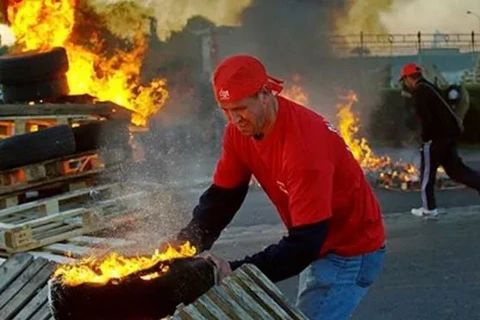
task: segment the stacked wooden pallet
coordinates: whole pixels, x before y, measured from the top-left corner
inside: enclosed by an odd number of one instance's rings
[[[28,105],[0,105],[0,130],[6,138],[3,142],[12,141],[16,136],[31,137],[31,132],[62,125],[79,130],[73,132],[75,145],[71,152],[59,157],[54,157],[39,161],[29,161],[27,156],[19,166],[0,167],[0,256],[36,249],[77,236],[94,232],[109,227],[122,219],[115,219],[120,216],[130,215],[140,209],[152,192],[122,182],[122,170],[132,159],[127,132],[131,114],[113,103],[67,103]],[[95,129],[93,135],[107,128],[108,132],[101,139],[92,135],[90,128]],[[36,146],[53,142],[37,138],[32,143]],[[0,149],[0,158],[3,150],[9,150],[11,158],[15,161],[14,148]],[[122,128],[120,135],[114,135],[118,127]],[[88,138],[82,140],[82,134]],[[107,143],[113,139],[114,143]]]

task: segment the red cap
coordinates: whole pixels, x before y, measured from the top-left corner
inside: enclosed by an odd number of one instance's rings
[[[408,63],[402,68],[401,75],[400,79],[403,79],[405,77],[410,76],[421,73],[421,67],[414,63]]]
[[[277,94],[283,90],[282,81],[269,76],[268,75],[264,66],[258,59],[252,56],[244,55],[236,55],[224,59],[217,67],[214,73],[213,80],[213,87],[217,101],[223,103],[237,101],[252,96],[261,90],[264,85]]]

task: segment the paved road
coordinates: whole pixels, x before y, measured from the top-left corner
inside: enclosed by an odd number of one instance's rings
[[[244,204],[232,222],[232,226],[250,226],[260,224],[274,224],[280,222],[278,215],[269,213],[273,210],[273,207],[263,191],[258,189],[251,189]],[[408,211],[412,208],[421,207],[421,197],[419,192],[409,192],[395,191],[378,188],[374,190],[380,202],[381,207],[384,214],[388,214]],[[465,188],[450,190],[437,190],[436,195],[438,207],[447,210],[452,207],[456,207],[474,205],[480,205],[480,196],[475,190]],[[198,196],[202,193],[203,188],[197,188],[190,190],[187,200],[190,206],[194,206],[198,200]],[[467,163],[475,169],[480,171],[480,161]]]
[[[480,314],[480,267],[480,250],[476,249],[480,242],[480,205],[470,212],[465,209],[452,209],[438,221],[426,221],[414,218],[406,214],[385,216],[388,230],[388,254],[383,274],[355,313],[353,319],[423,319],[427,320],[452,319],[478,319]],[[264,225],[255,227],[234,227],[225,233],[213,250],[221,255],[231,259],[238,258],[246,254],[256,252],[281,237],[279,225]],[[294,301],[297,290],[297,277],[278,284],[289,300]]]

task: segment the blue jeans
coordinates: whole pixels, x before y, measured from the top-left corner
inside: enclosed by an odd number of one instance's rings
[[[385,254],[385,247],[382,248],[372,253],[350,257],[344,257],[331,253],[308,266],[300,275],[299,282],[299,290],[297,302],[297,306],[309,319],[334,320],[343,320],[349,318],[358,304],[365,295],[370,287],[378,277],[382,270]]]

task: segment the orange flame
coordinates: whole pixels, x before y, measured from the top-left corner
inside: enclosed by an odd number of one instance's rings
[[[59,266],[54,273],[54,277],[61,279],[62,283],[71,286],[76,286],[85,283],[105,284],[111,281],[118,284],[125,277],[139,271],[151,268],[159,263],[178,258],[193,257],[196,253],[196,248],[192,246],[188,241],[184,244],[177,248],[170,246],[163,252],[156,251],[151,257],[133,257],[131,258],[122,256],[117,253],[110,253],[105,258],[101,259],[94,257],[85,258],[75,264]],[[140,277],[144,280],[150,280],[158,277],[165,273],[169,270],[167,265],[162,265],[161,269],[146,275]]]
[[[379,157],[374,154],[368,142],[365,138],[356,138],[359,128],[359,118],[354,114],[353,109],[354,104],[358,101],[358,97],[353,91],[349,91],[346,96],[341,97],[341,101],[337,106],[338,129],[345,142],[349,147],[354,157],[365,171],[377,171],[382,168],[390,168],[380,173],[378,176],[388,184],[388,180],[396,178],[406,182],[416,179],[418,175],[416,168],[413,164],[407,164],[393,161],[387,156]],[[389,169],[391,168],[398,168],[396,169]]]
[[[290,86],[286,87],[282,90],[282,95],[289,99],[294,101],[300,104],[306,106],[309,102],[309,96],[307,92],[298,84],[301,80],[301,76],[298,74],[294,74],[292,78],[294,83]]]
[[[79,0],[38,0],[36,1],[17,1],[9,4],[7,11],[12,30],[16,38],[16,46],[20,51],[37,50],[45,51],[57,46],[62,46],[67,50],[70,67],[67,76],[71,94],[89,94],[101,100],[108,100],[134,111],[132,122],[137,125],[145,125],[149,116],[153,115],[158,111],[168,98],[165,79],[156,79],[146,85],[141,85],[140,72],[142,60],[147,48],[146,38],[140,27],[132,41],[132,49],[128,51],[117,50],[112,57],[106,57],[96,52],[100,50],[102,42],[97,38],[88,39],[92,47],[88,48],[74,41],[73,31],[76,24],[75,13]]]

